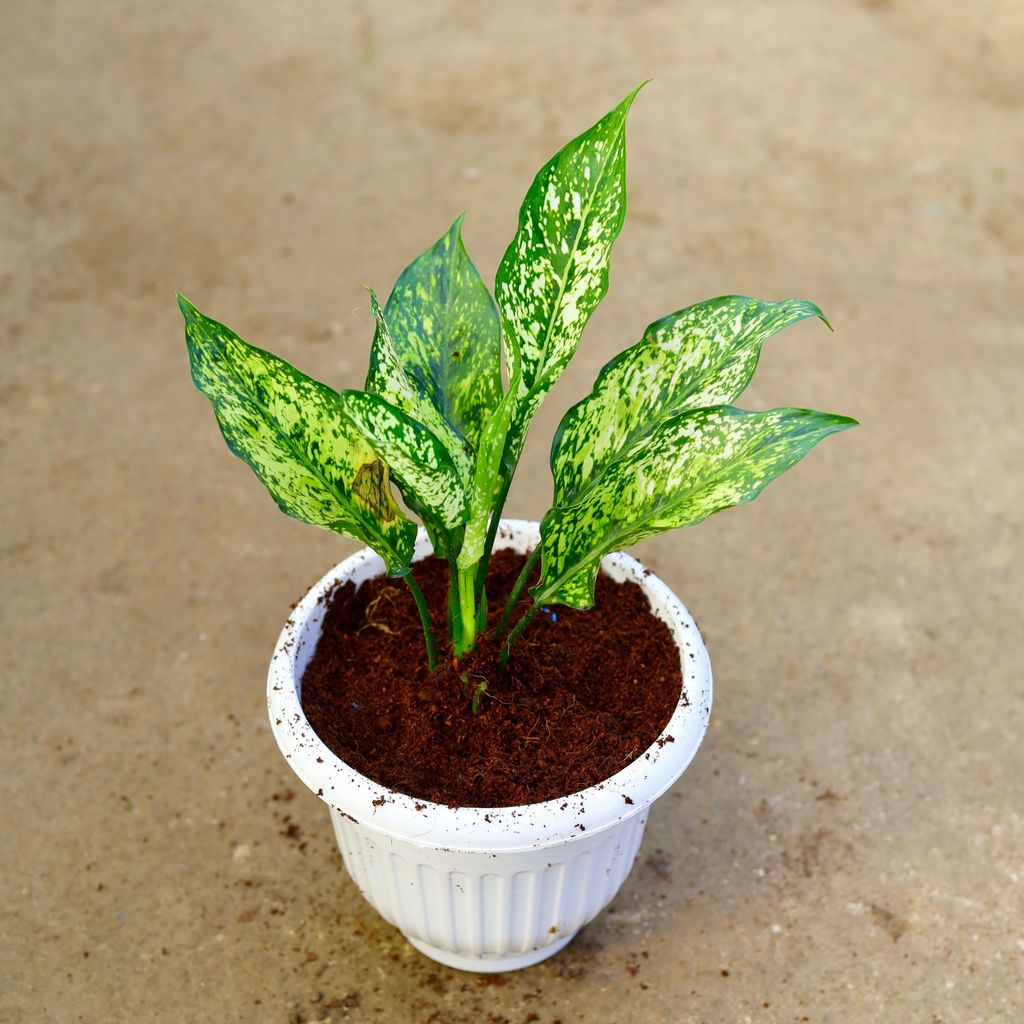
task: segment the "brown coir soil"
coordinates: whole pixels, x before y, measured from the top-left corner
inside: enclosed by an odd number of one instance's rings
[[[494,807],[528,804],[571,794],[611,777],[656,741],[677,705],[682,684],[678,651],[666,625],[652,615],[641,589],[633,583],[618,584],[602,574],[598,580],[596,608],[583,613],[555,605],[537,616],[513,648],[507,671],[499,666],[497,641],[485,634],[474,653],[456,663],[443,644],[436,670],[428,674],[420,623],[408,587],[400,580],[383,578],[337,587],[329,596],[322,637],[302,679],[302,706],[315,731],[342,760],[381,784],[419,799],[459,806]],[[446,635],[447,564],[432,556],[415,564],[415,574],[431,607],[439,645]],[[491,629],[525,560],[510,551],[497,551],[492,558],[488,584]],[[468,691],[487,681],[475,716]],[[529,607],[530,598],[523,594],[521,611]]]

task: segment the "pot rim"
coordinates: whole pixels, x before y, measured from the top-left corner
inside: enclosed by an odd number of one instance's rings
[[[425,847],[490,853],[538,848],[594,835],[644,811],[681,775],[696,753],[706,731],[712,699],[711,665],[696,623],[666,583],[635,559],[621,552],[603,558],[601,568],[617,580],[633,580],[645,591],[654,613],[669,626],[680,652],[683,684],[679,702],[661,735],[630,764],[604,781],[568,796],[533,804],[494,808],[441,805],[394,791],[360,773],[339,758],[316,734],[300,706],[301,674],[315,647],[324,610],[323,598],[337,582],[355,577],[360,582],[385,571],[381,558],[366,547],[333,567],[309,590],[290,615],[278,639],[269,667],[267,698],[271,726],[280,749],[300,780],[339,814],[372,830]],[[539,540],[539,523],[503,518],[495,546],[529,551]],[[431,553],[430,544],[422,528],[417,539],[415,561]]]

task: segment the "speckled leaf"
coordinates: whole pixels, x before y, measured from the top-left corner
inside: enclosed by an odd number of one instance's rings
[[[625,174],[625,121],[638,88],[599,122],[564,147],[538,172],[520,208],[518,229],[501,262],[496,279],[496,298],[502,314],[510,378],[520,378],[520,403],[509,439],[509,461],[516,463],[532,415],[574,354],[586,322],[607,291],[609,254],[624,221],[626,205]]]
[[[714,512],[753,500],[767,484],[793,465],[825,437],[855,425],[854,419],[810,410],[787,408],[752,413],[724,406],[690,411],[662,423],[641,446],[610,466],[574,505],[551,508],[541,524],[543,582],[532,591],[537,601],[562,603],[579,608],[591,607],[600,559],[608,553],[673,528],[698,523]]]
[[[372,547],[383,559],[391,576],[408,571],[416,535],[415,525],[399,510],[390,492],[388,467],[346,415],[343,399],[335,391],[305,375],[280,358],[245,343],[227,327],[204,316],[180,295],[179,302],[186,324],[186,338],[194,385],[211,400],[223,435],[231,451],[251,467],[283,511],[290,516],[354,538]]]
[[[387,319],[374,293],[370,291],[371,307],[376,323],[365,390],[382,398],[421,424],[439,440],[446,450],[457,471],[459,480],[464,493],[468,494],[472,475],[472,449],[468,443],[443,416],[427,395],[421,382],[409,377],[397,355]]]
[[[502,480],[500,472],[501,461],[511,420],[516,408],[514,393],[511,388],[489,417],[481,436],[479,454],[475,465],[469,515],[462,546],[458,558],[459,568],[466,569],[478,562],[484,553],[486,535],[495,497]]]
[[[341,393],[347,415],[366,437],[371,439],[375,449],[386,462],[407,503],[421,516],[434,532],[453,529],[464,523],[467,513],[467,496],[455,467],[443,444],[421,424],[377,395],[359,391],[349,390]]]
[[[804,300],[767,302],[742,296],[725,296],[695,304],[649,325],[640,341],[603,367],[590,395],[569,410],[561,422],[552,445],[551,466],[555,482],[555,505],[568,505],[605,467],[652,433],[662,422],[686,410],[731,404],[743,393],[754,374],[763,342],[787,326],[814,316],[828,323],[818,306]]]
[[[501,364],[501,329],[497,310],[487,288],[466,251],[461,236],[462,215],[442,238],[409,265],[396,283],[387,302],[384,314],[398,360],[403,368],[448,423],[476,448],[486,421],[502,397]]]

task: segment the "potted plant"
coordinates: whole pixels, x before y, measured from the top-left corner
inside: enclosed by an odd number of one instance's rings
[[[334,390],[241,339],[179,296],[194,384],[210,399],[229,449],[252,467],[284,513],[364,542],[368,547],[331,570],[298,604],[282,632],[269,669],[268,702],[275,737],[296,773],[328,806],[346,866],[365,897],[420,950],[450,967],[488,971],[524,967],[556,952],[613,897],[632,866],[651,803],[684,771],[702,739],[710,709],[712,672],[695,622],[667,586],[619,549],[751,499],[825,437],[855,424],[850,418],[791,407],[749,412],[732,405],[751,380],[763,341],[791,323],[823,313],[809,301],[766,302],[734,295],[694,304],[649,325],[641,340],[603,367],[591,393],[566,413],[551,445],[554,502],[538,524],[502,519],[502,510],[532,417],[578,347],[584,325],[607,290],[609,255],[625,216],[625,121],[636,91],[541,167],[520,209],[518,227],[497,272],[494,301],[462,245],[461,219],[403,272],[384,307],[369,293],[375,329],[364,389]],[[674,677],[668,710],[643,746],[587,785],[510,803],[501,784],[486,801],[449,797],[449,782],[467,788],[456,750],[436,779],[397,790],[386,782],[408,754],[389,740],[395,722],[385,714],[377,736],[361,702],[347,699],[379,760],[373,772],[350,764],[312,726],[303,704],[303,685],[336,602],[401,579],[425,641],[422,658],[398,640],[389,649],[403,700],[423,686],[429,706],[443,706],[444,732],[478,740],[523,719],[529,696],[515,675],[532,632],[557,645],[556,619],[593,606],[599,579],[637,586],[671,647]],[[488,567],[516,556],[518,575],[498,604]],[[448,569],[432,603],[421,582],[430,566]],[[381,626],[365,605],[363,625],[342,642],[355,651],[365,624]],[[558,764],[559,753],[530,734],[543,764]],[[422,528],[394,501],[393,484]],[[386,688],[369,677],[369,700]],[[648,679],[633,679],[633,694],[645,693]],[[543,678],[544,686],[557,691],[561,678]]]

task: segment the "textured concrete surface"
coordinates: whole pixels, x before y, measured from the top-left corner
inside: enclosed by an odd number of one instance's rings
[[[807,1021],[992,1022],[1024,1019],[1024,859],[1020,583],[1024,18],[1016,0],[974,2],[473,3],[50,3],[4,5],[0,247],[3,704],[0,732],[0,1021],[686,1022]],[[360,382],[370,333],[363,283],[386,291],[400,269],[466,208],[470,252],[490,277],[534,169],[646,76],[656,78],[635,106],[629,134],[631,215],[614,255],[611,292],[534,430],[509,511],[535,517],[545,509],[549,431],[603,363],[661,314],[723,291],[817,299],[837,330],[804,323],[769,344],[747,405],[804,404],[857,415],[864,426],[829,442],[752,506],[640,547],[638,553],[675,586],[703,626],[715,665],[717,700],[708,740],[690,771],[653,812],[645,847],[619,899],[560,957],[524,973],[483,980],[430,965],[369,910],[342,872],[322,804],[293,782],[264,721],[263,672],[290,601],[353,545],[285,519],[222,443],[204,399],[190,389],[174,290],[335,385]]]

